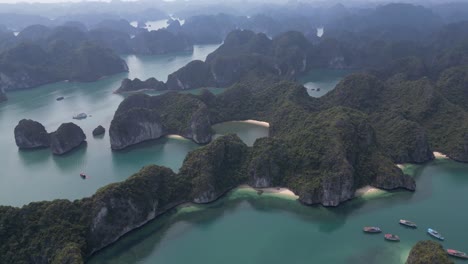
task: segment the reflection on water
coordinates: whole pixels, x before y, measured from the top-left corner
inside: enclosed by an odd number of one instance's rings
[[[0,204],[19,206],[33,201],[48,200],[59,198],[76,199],[91,195],[99,188],[107,184],[124,180],[145,165],[154,164],[162,165],[178,170],[188,152],[198,147],[194,142],[169,139],[163,139],[154,144],[143,145],[133,151],[112,153],[108,136],[92,137],[92,130],[101,124],[108,130],[115,111],[125,96],[112,93],[120,86],[122,79],[128,77],[146,79],[154,76],[161,80],[167,80],[167,75],[195,59],[203,59],[220,45],[196,45],[193,53],[184,53],[159,56],[124,56],[129,66],[129,73],[119,74],[93,82],[87,83],[59,82],[32,89],[8,93],[8,102],[0,104],[0,147],[5,154],[0,159],[0,166],[4,172],[0,175]],[[29,151],[19,151],[15,144],[13,132],[16,125],[23,118],[39,121],[45,126],[48,132],[53,132],[64,122],[74,122],[82,128],[87,136],[87,144],[63,156],[53,156],[49,149]],[[73,120],[71,116],[84,112],[92,116],[82,120]],[[89,180],[83,181],[79,176],[80,171],[92,176]],[[60,96],[66,98],[60,102],[55,100]]]
[[[429,239],[424,230],[428,227],[435,227],[447,237],[443,247],[463,248],[466,241],[464,230],[468,217],[468,212],[447,205],[452,203],[461,204],[468,202],[468,183],[467,179],[468,165],[439,160],[422,166],[410,166],[418,185],[418,192],[399,191],[368,199],[354,199],[337,208],[326,208],[319,206],[304,206],[295,201],[257,194],[254,190],[241,189],[231,192],[228,196],[209,205],[200,205],[175,209],[157,220],[132,233],[92,258],[90,263],[229,263],[303,263],[306,259],[318,263],[381,263],[385,264],[404,263],[411,247],[418,241]],[[385,232],[398,234],[402,240],[398,243],[391,243],[384,240],[382,235],[368,235],[362,233],[362,226],[376,225],[381,227]],[[400,218],[412,219],[421,227],[415,230],[404,228],[397,223]]]

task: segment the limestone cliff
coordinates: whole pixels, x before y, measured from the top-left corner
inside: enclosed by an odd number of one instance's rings
[[[1,87],[0,89],[0,103],[8,100],[8,99],[3,89]]]
[[[94,196],[84,201],[85,206],[89,208],[91,221],[86,239],[87,241],[87,256],[114,242],[129,231],[141,226],[172,207],[186,200],[183,193],[178,193],[178,186],[176,180],[177,175],[169,169],[163,167],[153,166],[148,166],[125,181],[120,183],[111,184],[98,190]]]
[[[62,155],[80,146],[86,140],[86,136],[83,131],[80,127],[73,123],[64,123],[54,132],[50,134],[50,146],[53,154],[58,155]]]
[[[140,94],[127,97],[121,104],[116,112],[112,121],[109,131],[112,149],[122,149],[135,144],[148,140],[156,139],[169,134],[177,134],[190,139],[197,143],[205,144],[211,141],[213,133],[207,107],[202,101],[191,95],[172,93],[168,93],[158,96],[151,96]]]
[[[182,167],[179,173],[182,177],[187,179],[192,186],[191,190],[190,199],[196,203],[208,203],[215,200],[228,191],[236,187],[245,181],[246,177],[243,169],[248,153],[248,147],[242,142],[238,136],[234,135],[228,135],[215,140],[211,144],[191,152],[186,158]]]
[[[158,91],[166,89],[166,85],[162,82],[154,78],[150,78],[145,81],[141,81],[140,79],[136,78],[132,80],[131,80],[127,78],[122,81],[121,85],[115,92],[117,93],[134,92],[152,90]]]
[[[31,120],[22,119],[15,128],[14,132],[16,144],[19,148],[24,149],[29,149],[49,147],[50,145],[50,140],[49,135],[44,127],[41,123]]]

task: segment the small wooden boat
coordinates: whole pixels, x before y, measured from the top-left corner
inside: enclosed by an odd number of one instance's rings
[[[83,173],[80,173],[80,176],[82,179],[86,179],[87,177],[87,175]]]
[[[428,234],[435,238],[443,241],[444,240],[446,239],[438,232],[437,231],[430,228],[429,227],[427,231],[428,233]]]
[[[408,220],[404,220],[403,219],[399,220],[399,223],[402,225],[413,228],[417,228],[417,225],[415,223]]]
[[[400,240],[399,236],[392,234],[385,234],[384,236],[385,240],[396,242],[399,242]]]
[[[364,227],[363,230],[365,233],[380,233],[382,232],[380,228],[378,227]]]
[[[468,255],[466,253],[459,251],[451,249],[447,249],[447,253],[451,256],[463,259],[468,259]]]
[[[55,99],[58,101],[60,101],[64,99],[64,97],[62,96]]]

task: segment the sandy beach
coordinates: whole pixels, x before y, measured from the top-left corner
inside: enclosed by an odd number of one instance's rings
[[[448,157],[448,156],[442,153],[438,152],[433,152],[434,155],[436,159],[447,159]]]
[[[253,124],[265,127],[270,127],[269,123],[267,122],[260,121],[254,120],[244,120],[242,121],[236,121],[234,122],[239,122]]]
[[[237,188],[250,189],[256,191],[263,191],[264,194],[271,194],[288,197],[289,198],[293,198],[297,199],[300,197],[293,192],[287,188],[278,187],[264,188],[254,188],[248,185],[241,185]]]
[[[165,137],[172,139],[185,139],[185,138],[179,135],[173,134],[169,135],[168,135]]]
[[[398,168],[403,169],[404,169],[404,165],[402,164],[395,164]]]
[[[379,189],[368,185],[368,186],[363,187],[356,190],[355,194],[355,198],[356,197],[367,195],[374,194],[381,192],[381,190]]]

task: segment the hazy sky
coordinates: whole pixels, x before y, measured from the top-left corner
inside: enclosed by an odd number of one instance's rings
[[[78,2],[82,0],[0,0],[0,3],[14,3],[21,2],[42,3],[51,3],[68,2]],[[104,0],[92,0],[95,1],[106,1]],[[106,2],[108,2],[107,0]]]

